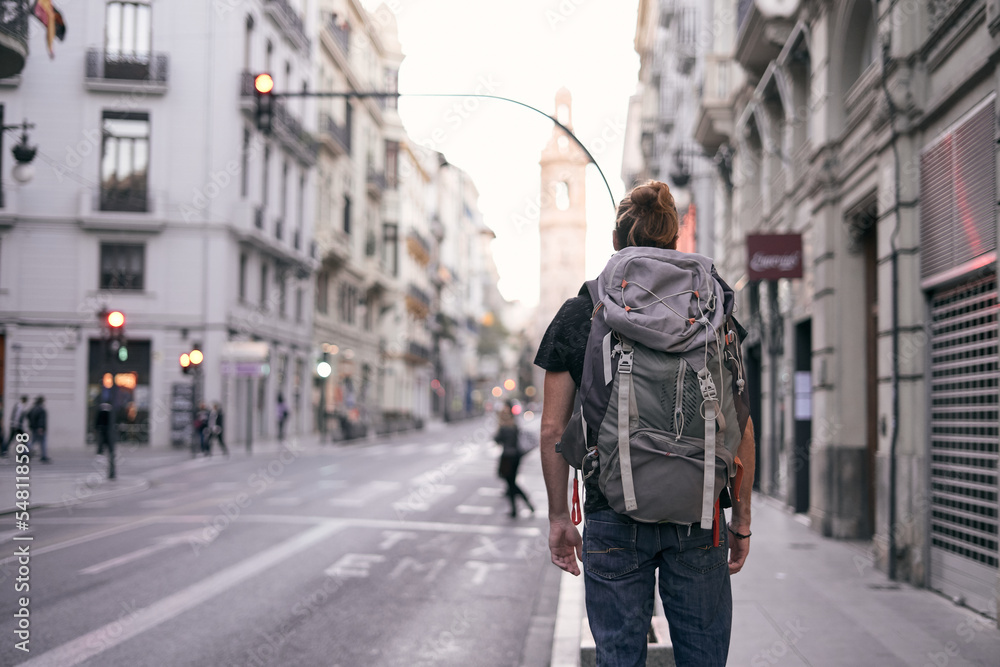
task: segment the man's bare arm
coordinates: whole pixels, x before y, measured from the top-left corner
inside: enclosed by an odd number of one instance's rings
[[[576,386],[569,372],[556,372],[546,371],[544,382],[544,397],[541,432],[540,453],[548,500],[550,525],[549,544],[553,563],[574,575],[580,575],[577,559],[581,556],[582,541],[579,534],[572,522],[568,500],[568,488],[569,466],[560,453],[556,451],[556,444],[560,439],[572,415]]]
[[[751,515],[751,496],[755,473],[755,447],[754,426],[752,420],[748,420],[737,454],[743,465],[743,476],[739,487],[736,491],[736,496],[733,500],[732,519],[730,523],[731,530],[744,535],[750,535]],[[749,551],[750,538],[740,539],[733,535],[729,535],[730,551],[729,568],[731,574],[735,574],[742,569]]]

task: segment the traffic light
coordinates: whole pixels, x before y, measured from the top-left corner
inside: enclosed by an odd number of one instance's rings
[[[120,311],[103,309],[98,314],[102,324],[103,336],[107,341],[107,352],[108,356],[114,357],[123,362],[128,360],[128,353],[124,328],[126,320],[125,315]]]
[[[188,352],[181,354],[179,358],[179,362],[182,373],[186,375],[195,372],[199,370],[204,359],[204,355],[199,349],[195,348]]]
[[[259,131],[266,134],[270,134],[272,128],[273,110],[273,98],[272,94],[274,86],[274,81],[270,74],[266,73],[259,73],[254,80],[254,90],[257,104],[256,113],[256,123]]]

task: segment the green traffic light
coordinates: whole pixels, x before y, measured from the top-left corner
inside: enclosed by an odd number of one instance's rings
[[[127,347],[121,346],[118,350],[118,357],[121,362],[124,362],[128,360],[128,352]]]

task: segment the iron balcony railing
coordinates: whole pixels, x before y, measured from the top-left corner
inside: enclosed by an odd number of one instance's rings
[[[150,201],[147,190],[143,188],[115,188],[100,188],[99,207],[101,211],[118,212],[150,212]]]
[[[265,9],[278,16],[283,28],[291,32],[291,39],[297,41],[307,49],[310,43],[303,19],[296,10],[291,7],[287,0],[264,0]]]
[[[323,114],[321,117],[320,130],[333,139],[347,153],[351,153],[351,136],[348,128],[339,124],[329,115]]]
[[[430,348],[414,341],[409,341],[408,348],[408,352],[411,357],[422,360],[429,361],[431,358],[431,352]]]
[[[432,303],[431,298],[426,292],[414,284],[410,284],[408,288],[408,296],[430,309]]]
[[[367,183],[372,186],[380,190],[385,190],[387,186],[386,176],[384,172],[373,167],[369,166],[367,170]]]
[[[166,85],[168,79],[169,65],[169,55],[164,53],[149,53],[141,54],[108,52],[95,48],[88,49],[86,61],[86,78],[96,80],[114,80],[136,82],[148,82],[152,84]]]
[[[24,66],[28,51],[29,21],[30,15],[29,0],[0,0],[0,78],[12,77],[20,74]]]

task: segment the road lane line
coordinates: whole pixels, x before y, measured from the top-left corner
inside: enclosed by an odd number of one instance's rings
[[[481,515],[483,516],[495,514],[495,508],[487,506],[471,505],[459,505],[455,507],[455,511],[460,514],[471,515]]]
[[[97,574],[145,557],[166,549],[185,543],[206,546],[213,541],[218,534],[214,532],[207,536],[202,528],[166,536],[159,536],[154,539],[154,544],[102,562],[78,571],[82,575]]]
[[[344,527],[343,523],[330,521],[307,531],[207,578],[136,612],[125,621],[117,620],[22,663],[20,667],[72,667],[88,660],[190,610],[252,577],[319,543]]]

